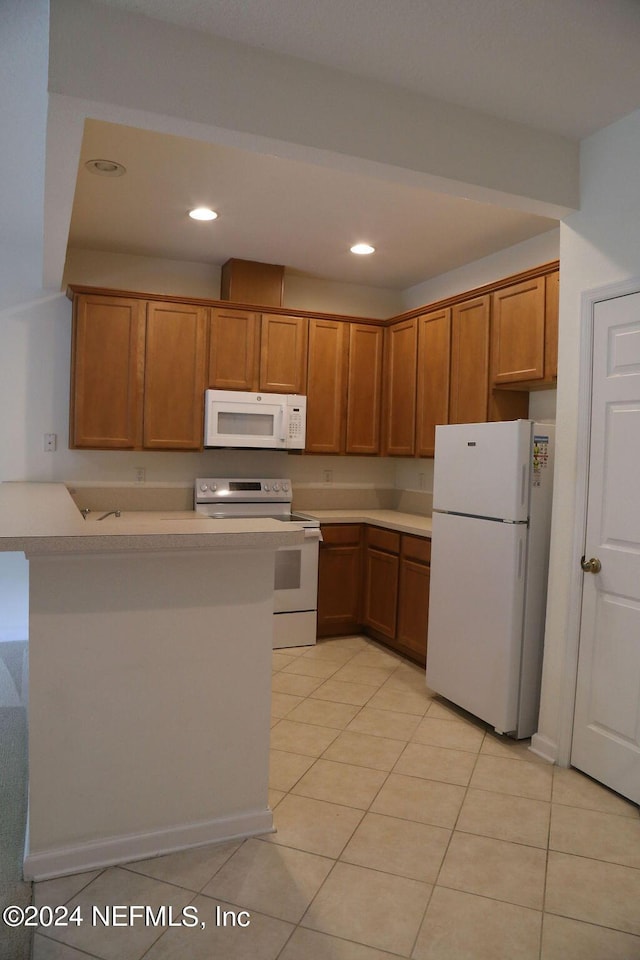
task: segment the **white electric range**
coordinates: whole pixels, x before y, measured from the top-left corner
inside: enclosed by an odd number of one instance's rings
[[[321,536],[319,521],[304,515],[292,512],[292,485],[289,479],[196,478],[194,490],[194,510],[213,519],[248,518],[253,517],[272,518],[282,522],[294,522],[304,528],[304,544],[278,549],[276,553],[274,585],[274,648],[316,644],[318,561],[319,543]]]

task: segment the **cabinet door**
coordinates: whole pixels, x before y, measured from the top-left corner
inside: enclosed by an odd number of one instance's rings
[[[417,356],[417,319],[413,318],[385,329],[385,396],[383,418],[385,426],[384,453],[389,456],[413,456],[415,449],[416,366]]]
[[[212,308],[210,323],[208,377],[208,387],[224,390],[243,390],[253,392],[257,390],[258,386],[260,315],[256,313],[222,308]]]
[[[400,563],[399,580],[398,615],[396,641],[401,649],[422,665],[426,665],[430,574],[430,566],[402,556]]]
[[[201,448],[203,443],[204,392],[206,365],[206,337],[208,313],[207,308],[159,301],[148,303],[145,361],[144,414],[144,447],[155,449],[179,449],[196,450]]]
[[[131,449],[140,445],[142,433],[142,371],[145,330],[145,301],[97,295],[77,295],[74,300],[70,434],[70,447],[76,448]]]
[[[545,277],[540,277],[499,290],[492,294],[492,377],[495,384],[542,379],[544,375],[545,343]]]
[[[262,314],[259,390],[269,392],[288,394],[304,394],[306,390],[306,371],[308,318],[283,315]]]
[[[559,296],[559,272],[557,271],[546,276],[545,297],[545,372],[544,379],[554,386],[557,380],[558,340]]]
[[[489,343],[490,321],[490,296],[484,296],[452,306],[452,339],[451,382],[449,423],[483,422],[487,421],[489,382]]]
[[[309,324],[309,347],[308,354],[306,451],[313,453],[338,454],[344,449],[345,406],[347,383],[348,324],[340,321],[312,319]]]
[[[416,455],[423,457],[430,457],[434,456],[436,425],[449,423],[450,362],[451,356],[451,310],[447,308],[422,316],[418,318],[418,359],[417,370]]]
[[[360,608],[362,569],[361,525],[349,524],[343,525],[322,525],[323,540],[320,545],[319,558],[317,636],[332,636],[350,633],[358,629],[361,621]]]
[[[349,334],[348,367],[348,385],[345,452],[349,454],[360,454],[373,455],[380,453],[380,423],[382,392],[382,374],[383,328],[365,324],[348,324]]]
[[[366,569],[364,599],[364,623],[388,639],[393,640],[395,636],[396,626],[398,591],[398,577],[399,557],[368,546],[366,550]]]

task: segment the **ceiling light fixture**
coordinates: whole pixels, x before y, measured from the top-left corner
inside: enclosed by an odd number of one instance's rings
[[[374,247],[366,243],[358,243],[350,247],[350,252],[359,255],[367,255],[371,254],[376,251]]]
[[[121,164],[117,162],[104,159],[94,159],[86,162],[84,167],[91,173],[102,176],[111,177],[120,177],[126,173],[126,168]]]
[[[218,215],[214,210],[206,207],[199,207],[189,211],[189,217],[196,220],[203,221],[209,221],[217,219]]]

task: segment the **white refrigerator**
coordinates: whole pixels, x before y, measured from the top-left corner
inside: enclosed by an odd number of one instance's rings
[[[555,426],[547,423],[520,420],[504,422],[448,425],[436,427],[431,573],[426,681],[428,687],[503,733],[520,738],[530,737],[537,728],[545,617],[552,496]]]

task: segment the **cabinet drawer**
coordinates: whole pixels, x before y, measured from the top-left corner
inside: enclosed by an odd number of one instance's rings
[[[395,554],[399,554],[400,548],[400,534],[394,531],[368,526],[367,531],[367,542],[368,546],[387,552]]]
[[[362,534],[362,528],[360,524],[338,524],[326,525],[322,524],[321,530],[324,543],[334,545],[360,545]]]
[[[430,564],[431,556],[431,540],[429,539],[410,535],[403,535],[401,546],[401,556],[407,559],[411,559],[421,563]]]

